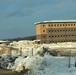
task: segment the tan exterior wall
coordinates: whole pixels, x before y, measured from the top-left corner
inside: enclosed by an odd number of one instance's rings
[[[41,34],[41,26],[40,25],[36,25],[36,33],[37,35]]]
[[[36,39],[39,40],[41,39],[41,36],[38,35],[41,35],[41,26],[40,25],[36,25]]]
[[[47,23],[38,23],[36,26],[36,34],[37,38],[35,39],[40,40],[41,40],[41,43],[51,43],[64,42],[75,42],[76,40],[76,22],[47,22],[49,23],[45,22]]]

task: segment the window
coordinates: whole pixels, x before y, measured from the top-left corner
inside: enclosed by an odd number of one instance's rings
[[[42,37],[45,38],[45,36]]]
[[[48,25],[49,27],[51,26],[49,25]]]
[[[57,37],[56,34],[55,37]]]
[[[55,42],[53,41],[52,41],[53,43]]]
[[[57,31],[55,30],[54,30],[55,32]]]
[[[62,31],[61,29],[60,31]]]
[[[67,27],[67,24],[66,25]]]
[[[45,26],[44,24],[43,27]]]
[[[53,30],[52,31],[53,33]]]
[[[50,33],[50,30],[49,31]]]
[[[58,36],[59,38],[59,35]]]
[[[51,37],[50,35],[49,37]]]
[[[70,26],[70,24],[67,25]]]
[[[70,36],[69,34],[68,36]]]
[[[73,26],[73,24],[70,25]]]
[[[51,41],[48,43],[53,43]]]
[[[67,29],[66,31],[68,31]]]
[[[64,29],[63,31],[65,31]]]
[[[62,38],[62,35],[61,36]]]
[[[45,30],[42,31],[45,32]]]
[[[58,30],[57,30],[58,32],[60,31]]]
[[[61,27],[61,24],[60,25]]]
[[[64,24],[63,25],[64,27]]]
[[[46,41],[42,42],[45,43],[45,42]]]
[[[59,24],[56,25],[59,26]]]
[[[56,26],[56,24],[53,25]]]
[[[69,29],[68,31],[70,31]]]

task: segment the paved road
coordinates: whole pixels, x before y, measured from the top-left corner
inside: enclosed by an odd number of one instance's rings
[[[24,75],[24,73],[20,73],[14,72],[13,71],[0,68],[0,75]]]

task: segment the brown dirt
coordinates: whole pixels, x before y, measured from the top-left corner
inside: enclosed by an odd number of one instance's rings
[[[0,68],[0,75],[24,75],[24,73],[12,72],[14,71],[3,69],[4,68]]]

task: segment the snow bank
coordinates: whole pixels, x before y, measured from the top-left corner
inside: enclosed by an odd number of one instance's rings
[[[3,55],[1,59],[0,58],[0,63],[1,67],[8,69],[10,69],[14,71],[20,72],[24,71],[25,75],[27,71],[27,75],[31,75],[29,74],[34,75],[75,75],[76,73],[76,69],[75,65],[76,59],[75,57],[71,57],[70,63],[70,67],[72,68],[68,68],[69,66],[69,57],[65,57],[51,56],[50,53],[51,50],[56,47],[56,48],[59,47],[59,48],[62,47],[75,47],[76,45],[76,43],[67,43],[67,45],[64,44],[66,43],[51,44],[45,44],[41,45],[38,47],[30,46],[26,46],[26,43],[23,43],[21,40],[20,42],[16,43],[18,42],[14,42],[15,44],[16,45],[11,44],[11,46],[15,46],[16,48],[18,45],[19,50],[22,50],[23,52],[20,56],[12,55]],[[44,47],[47,49],[43,50],[43,48]]]
[[[44,57],[42,57],[38,55],[37,56],[24,58],[25,59],[22,58],[21,60],[20,56],[16,61],[15,69],[16,67],[15,71],[20,72],[23,70],[24,70],[23,66],[26,67],[24,68],[29,70],[28,75],[31,75],[29,74],[34,75],[73,75],[74,72],[75,74],[76,68],[75,70],[74,64],[71,63],[71,68],[70,69],[68,68],[69,62],[69,58],[67,57],[55,57],[48,55],[44,55]],[[18,63],[17,61],[18,59]],[[20,59],[20,63],[19,61]]]

